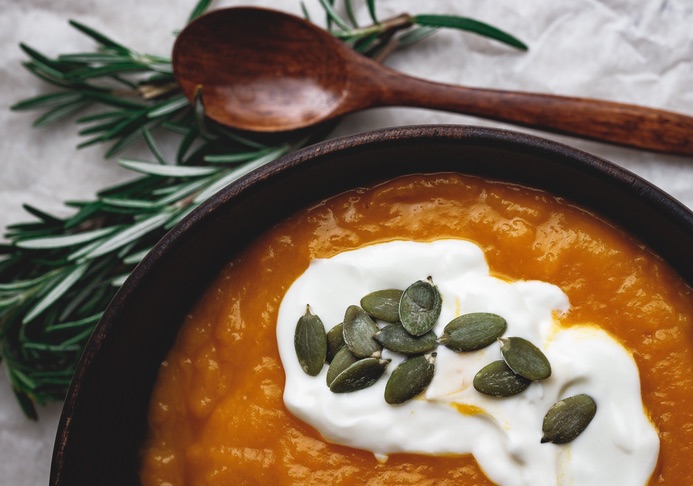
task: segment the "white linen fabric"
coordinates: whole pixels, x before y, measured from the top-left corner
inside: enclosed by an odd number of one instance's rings
[[[403,12],[456,14],[487,21],[516,35],[531,47],[526,54],[470,34],[444,30],[416,46],[392,56],[387,63],[394,68],[427,79],[464,85],[598,98],[645,105],[693,114],[693,4],[688,0],[575,0],[571,2],[540,0],[478,2],[473,0],[440,0],[432,3],[413,0],[378,0],[377,5],[380,19]],[[0,78],[3,84],[0,93],[0,226],[30,219],[20,206],[26,202],[52,212],[68,214],[61,202],[92,197],[96,190],[132,176],[110,160],[103,160],[104,147],[96,146],[77,151],[78,136],[72,123],[43,129],[31,129],[33,114],[10,112],[9,107],[16,101],[52,90],[20,67],[25,57],[17,45],[22,41],[48,55],[92,49],[93,42],[70,27],[66,20],[74,18],[142,51],[168,55],[175,30],[183,25],[196,0],[143,1],[137,0],[0,0]],[[60,412],[60,403],[39,408],[40,422],[25,419],[13,397],[4,373],[0,373],[0,482],[17,486],[47,484],[54,438]],[[693,208],[693,159],[667,156],[535,132],[580,148],[627,168]],[[512,127],[469,117],[417,109],[392,108],[374,110],[347,117],[333,135],[337,136],[381,127],[417,124],[452,123]],[[300,0],[222,1],[213,6],[260,5],[300,14]],[[323,18],[318,0],[305,1],[315,20]],[[360,18],[367,22],[365,2],[353,0]]]

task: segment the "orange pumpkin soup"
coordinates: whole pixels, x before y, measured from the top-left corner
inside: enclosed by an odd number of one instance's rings
[[[453,174],[406,176],[374,187],[349,191],[298,213],[264,234],[227,266],[186,319],[176,343],[162,366],[150,405],[150,430],[142,455],[141,480],[144,485],[339,484],[491,484],[471,456],[392,455],[386,463],[377,462],[372,453],[329,443],[315,430],[291,415],[283,404],[284,374],[278,352],[275,331],[278,308],[286,291],[315,258],[323,258],[374,243],[405,239],[420,241],[454,238],[472,241],[484,250],[492,274],[510,280],[539,280],[555,284],[567,294],[572,305],[560,324],[598,323],[632,353],[640,372],[642,400],[661,439],[658,461],[649,484],[693,484],[693,470],[689,463],[693,447],[693,293],[663,261],[630,237],[591,214],[545,192],[508,184]]]

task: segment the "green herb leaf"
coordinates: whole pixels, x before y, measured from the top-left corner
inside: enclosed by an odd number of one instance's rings
[[[501,30],[486,23],[475,20],[470,18],[446,15],[417,15],[412,18],[414,23],[423,26],[453,28],[475,33],[479,35],[493,39],[513,47],[523,50],[528,50],[527,45],[515,37]]]
[[[42,298],[28,311],[24,317],[23,322],[26,323],[30,322],[44,311],[55,302],[71,288],[82,276],[86,272],[88,264],[84,263],[76,266],[61,280]]]
[[[154,164],[149,162],[129,159],[120,159],[118,164],[128,169],[138,172],[151,175],[167,177],[198,177],[218,173],[219,169],[215,167],[193,167],[173,165],[162,165]]]
[[[195,19],[205,13],[211,4],[213,0],[200,0],[196,5],[188,18],[188,23],[192,22]]]
[[[30,249],[52,249],[69,247],[86,243],[114,232],[115,228],[104,228],[80,233],[41,238],[32,238],[16,242],[15,246],[19,248]]]
[[[18,111],[50,108],[58,105],[62,106],[82,99],[82,95],[78,93],[68,92],[59,92],[43,95],[41,95],[18,102],[11,106],[10,109],[14,111]]]
[[[328,18],[330,20],[343,30],[350,30],[350,25],[342,17],[337,11],[333,5],[333,4],[326,0],[319,0],[321,5],[325,11]]]
[[[69,23],[70,25],[80,31],[84,34],[90,37],[98,43],[106,47],[113,49],[118,52],[128,53],[131,51],[124,46],[114,41],[108,37],[81,23],[74,20],[70,20]]]
[[[358,23],[355,14],[351,0],[345,0],[344,2],[345,10],[347,17],[349,21],[353,27],[358,27]]]
[[[137,223],[107,239],[89,252],[85,257],[94,258],[106,254],[120,248],[129,243],[164,225],[172,216],[170,213],[161,213],[152,216]]]
[[[44,127],[54,124],[68,118],[89,106],[90,102],[82,99],[78,99],[75,101],[69,102],[55,107],[42,115],[33,122],[33,126],[37,128]]]
[[[60,224],[63,222],[61,219],[47,213],[39,209],[27,204],[23,204],[22,207],[28,212],[39,219],[43,222],[49,224]]]
[[[378,24],[379,22],[376,13],[375,0],[368,0],[366,1],[368,9],[368,10],[370,17],[373,22],[373,23]]]
[[[189,104],[188,100],[184,96],[180,96],[172,99],[158,106],[152,110],[147,113],[147,117],[151,119],[161,117],[175,112],[183,108],[188,108]]]

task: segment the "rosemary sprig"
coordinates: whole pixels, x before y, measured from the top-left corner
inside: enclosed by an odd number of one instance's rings
[[[117,163],[139,175],[134,180],[101,190],[93,200],[66,202],[76,211],[70,216],[62,219],[34,207],[24,206],[35,221],[7,226],[5,236],[9,243],[0,244],[0,354],[18,400],[27,416],[37,418],[35,405],[63,399],[82,349],[104,309],[126,277],[164,233],[215,192],[246,173],[325,134],[320,132],[304,139],[265,143],[248,138],[206,119],[200,98],[190,104],[175,83],[169,59],[140,53],[74,20],[69,24],[98,43],[96,51],[67,54],[51,59],[22,43],[21,47],[30,59],[24,65],[32,73],[58,90],[18,102],[11,109],[42,111],[33,126],[42,127],[61,122],[90,107],[92,113],[75,119],[85,140],[78,147],[107,143],[106,158],[122,153],[135,142],[145,141],[154,161],[122,159]],[[393,50],[418,42],[440,27],[463,29],[524,49],[524,44],[513,37],[486,24],[460,17],[404,14],[393,19],[379,21],[374,0],[365,0],[372,25],[359,27],[351,0],[343,1],[344,16],[330,0],[320,0],[330,32],[366,56],[382,60]],[[177,153],[172,163],[163,155],[160,144],[163,139],[177,138]],[[206,11],[212,0],[200,0],[190,14],[190,21]]]

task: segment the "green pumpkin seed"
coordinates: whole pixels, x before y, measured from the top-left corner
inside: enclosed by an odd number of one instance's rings
[[[488,346],[503,334],[507,328],[507,323],[502,317],[491,313],[469,313],[455,318],[449,323],[446,326],[443,333],[438,340],[439,343],[444,345],[450,349],[457,352],[469,352],[478,350]]]
[[[530,380],[514,373],[502,359],[489,364],[480,370],[474,378],[473,383],[474,388],[481,393],[496,397],[508,397],[522,392],[531,384]]]
[[[403,291],[396,289],[386,289],[373,292],[368,294],[361,299],[360,304],[365,311],[374,318],[393,323],[399,321],[399,305]]]
[[[435,368],[436,353],[426,354],[408,359],[400,364],[392,373],[386,385],[384,396],[387,403],[392,404],[400,404],[414,398],[424,391],[433,379]]]
[[[326,360],[329,364],[333,360],[338,351],[345,346],[343,335],[343,322],[335,326],[329,331],[327,333],[327,347]]]
[[[355,362],[336,376],[330,385],[330,390],[335,393],[345,393],[357,391],[372,386],[382,375],[390,360],[385,360],[378,358],[366,358]]]
[[[294,341],[296,353],[300,364],[305,373],[311,376],[315,376],[319,374],[325,362],[327,350],[327,340],[325,330],[322,322],[318,316],[313,314],[309,305],[307,305],[305,314],[299,318],[295,331]]]
[[[343,346],[336,354],[330,364],[327,371],[326,378],[328,388],[334,380],[340,373],[359,360],[346,346]]]
[[[584,394],[580,394],[559,401],[550,408],[544,418],[542,427],[543,435],[541,439],[541,443],[551,442],[557,444],[563,444],[573,440],[584,431],[596,414],[597,406],[594,400],[589,396]]]
[[[372,338],[380,330],[372,319],[364,310],[357,306],[351,305],[346,309],[343,325],[343,337],[346,345],[354,355],[360,358],[370,357],[381,350],[380,344]]]
[[[421,336],[433,328],[441,312],[442,300],[439,292],[436,286],[432,284],[432,281],[417,281],[406,289],[403,294],[399,306],[399,313],[400,319],[405,329],[411,334],[415,336]]]
[[[421,336],[413,336],[406,331],[401,323],[394,323],[386,326],[373,336],[385,348],[392,351],[408,355],[413,355],[425,353],[431,351],[436,348],[437,344],[436,336],[432,330]]]
[[[501,352],[506,363],[515,373],[533,381],[542,380],[548,378],[551,374],[551,367],[549,362],[545,355],[532,343],[522,338],[516,337],[498,339],[502,343]]]

